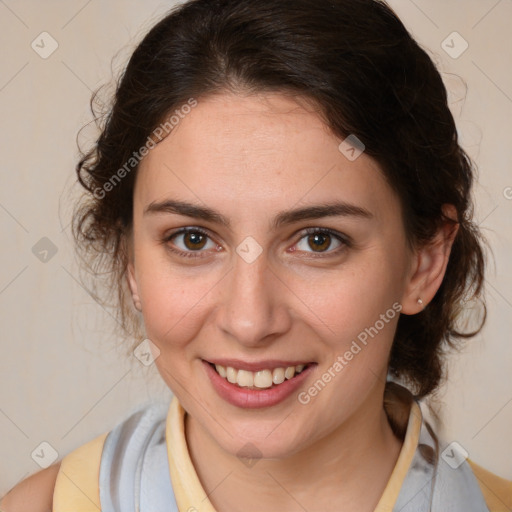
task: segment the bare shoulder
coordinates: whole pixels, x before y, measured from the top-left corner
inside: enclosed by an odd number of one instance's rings
[[[51,512],[52,508],[53,496],[57,475],[60,467],[60,462],[57,463],[30,476],[19,483],[13,488],[1,499],[0,504],[1,512]]]

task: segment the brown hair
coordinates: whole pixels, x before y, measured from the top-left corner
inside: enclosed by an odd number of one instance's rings
[[[393,11],[381,0],[193,0],[175,8],[149,31],[132,55],[117,88],[111,109],[101,124],[101,132],[93,148],[83,155],[77,166],[78,179],[87,192],[74,215],[74,233],[78,245],[95,273],[106,270],[111,290],[118,291],[118,310],[123,327],[132,334],[137,323],[131,301],[127,301],[125,240],[132,224],[132,200],[137,164],[112,186],[112,178],[144,144],[154,129],[177,108],[193,99],[225,91],[241,93],[280,92],[311,100],[319,109],[319,113],[335,135],[344,138],[352,134],[364,143],[366,153],[375,159],[401,200],[406,236],[412,248],[429,242],[442,222],[452,222],[443,216],[442,204],[454,204],[460,222],[443,283],[432,301],[419,315],[401,315],[390,356],[389,371],[411,384],[419,398],[430,393],[439,385],[443,372],[443,350],[465,337],[472,337],[483,328],[485,314],[477,331],[466,333],[457,330],[456,323],[466,299],[481,297],[484,274],[483,239],[472,219],[471,191],[474,169],[471,161],[459,144],[455,123],[447,103],[447,94],[440,75],[427,53],[415,42]]]

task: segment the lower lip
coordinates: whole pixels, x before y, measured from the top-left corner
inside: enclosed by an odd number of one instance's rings
[[[231,404],[243,408],[261,408],[275,405],[283,401],[296,391],[301,385],[311,372],[314,365],[310,365],[299,374],[288,380],[274,387],[258,390],[240,387],[227,381],[226,379],[222,378],[210,364],[203,360],[206,372],[219,396]]]

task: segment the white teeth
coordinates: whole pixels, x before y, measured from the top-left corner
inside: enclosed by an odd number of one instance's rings
[[[225,367],[216,363],[215,368],[218,374],[232,384],[236,384],[241,387],[254,387],[262,389],[269,388],[273,385],[278,385],[292,378],[297,374],[302,372],[306,365],[301,364],[296,366],[274,368],[273,370],[268,369],[260,370],[256,372],[252,372],[247,370],[238,370],[232,367]]]
[[[220,376],[221,376],[224,378],[226,378],[227,375],[226,370],[223,366],[219,365],[215,365],[215,367]]]
[[[254,378],[254,386],[258,387],[259,388],[267,388],[271,387],[273,382],[272,379],[272,373],[271,371],[266,369],[266,370],[259,371],[255,373]]]
[[[277,384],[281,384],[285,379],[285,370],[282,368],[277,368],[273,370],[272,379],[273,383],[277,385]]]
[[[284,374],[286,379],[291,379],[295,374],[295,367],[287,367]]]
[[[236,383],[237,381],[237,370],[231,367],[227,367],[226,370],[227,376],[227,380],[231,383]]]
[[[254,376],[252,372],[244,370],[238,370],[237,379],[237,384],[242,387],[252,387],[254,384]]]

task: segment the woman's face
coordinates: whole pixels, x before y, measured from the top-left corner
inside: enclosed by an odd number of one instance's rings
[[[412,255],[407,248],[399,201],[370,156],[339,150],[341,140],[331,135],[316,113],[279,94],[245,97],[226,94],[200,99],[166,139],[149,152],[140,165],[134,193],[133,259],[129,266],[130,286],[140,298],[147,336],[161,351],[155,362],[161,375],[190,415],[217,444],[234,455],[249,445],[265,457],[283,457],[312,446],[316,442],[361,419],[370,407],[380,407],[392,340],[412,268]],[[225,379],[212,367],[215,363],[224,367]]]

